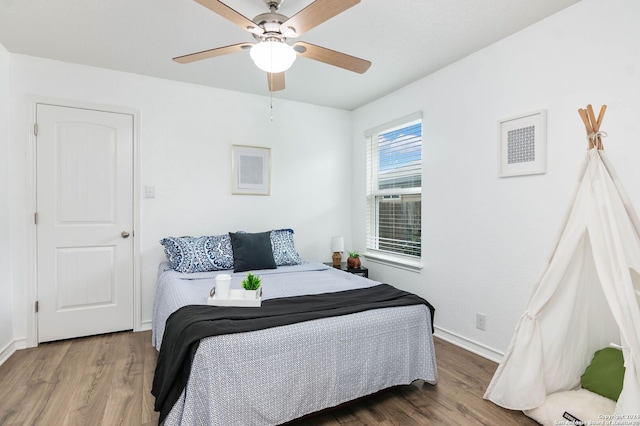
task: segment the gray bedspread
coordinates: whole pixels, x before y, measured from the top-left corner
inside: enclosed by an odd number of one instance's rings
[[[387,308],[251,332],[210,337],[202,340],[194,358],[189,383],[165,421],[165,425],[277,425],[313,412],[364,396],[395,385],[407,384],[419,378],[435,385],[437,376],[429,310],[424,304],[405,307]],[[275,270],[253,271],[262,277],[263,299],[369,287],[380,283],[315,263],[306,263],[298,266],[280,267]],[[169,269],[167,264],[161,264],[159,272],[153,322],[153,345],[160,348],[166,318],[177,308],[189,304],[204,304],[219,272],[190,274],[181,274]],[[232,288],[239,288],[245,273],[236,274],[232,273]]]

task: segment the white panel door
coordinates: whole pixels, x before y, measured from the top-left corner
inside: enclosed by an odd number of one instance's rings
[[[38,341],[42,342],[130,329],[133,329],[133,115],[43,104],[37,104],[36,111],[38,132],[36,140],[37,160],[37,214]]]

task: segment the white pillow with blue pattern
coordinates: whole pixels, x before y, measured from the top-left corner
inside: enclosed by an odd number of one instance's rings
[[[272,230],[270,235],[274,260],[277,266],[294,265],[302,264],[303,260],[295,249],[293,238],[294,231],[291,229],[282,229],[278,230]]]
[[[179,272],[186,273],[205,272],[219,270],[229,270],[233,269],[233,255],[230,237],[228,234],[220,235],[196,237],[187,236],[179,237],[168,237],[161,240],[160,242],[164,247],[165,254],[170,263],[171,268]]]

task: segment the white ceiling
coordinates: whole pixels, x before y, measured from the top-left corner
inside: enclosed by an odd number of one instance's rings
[[[183,65],[171,61],[172,57],[236,43],[254,41],[252,35],[192,0],[0,0],[0,43],[10,52],[111,69],[261,95],[269,95],[265,73],[254,67],[247,51]],[[351,110],[404,86],[579,1],[573,0],[364,0],[359,4],[304,34],[301,40],[369,60],[374,64],[362,75],[300,57],[286,73],[286,90],[274,93],[273,97]],[[262,0],[226,0],[226,4],[250,19],[269,10]],[[312,0],[285,0],[278,13],[291,17]]]

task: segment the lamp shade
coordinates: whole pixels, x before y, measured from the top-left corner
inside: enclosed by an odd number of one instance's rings
[[[260,42],[252,47],[250,51],[250,55],[256,66],[264,71],[272,73],[280,73],[290,68],[296,58],[296,54],[292,47],[284,42],[274,39],[269,39]]]
[[[334,252],[344,252],[344,237],[340,236],[333,236],[331,239],[331,251]]]

